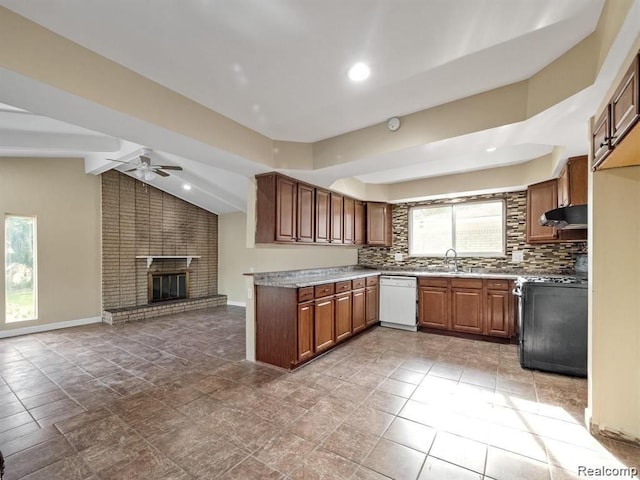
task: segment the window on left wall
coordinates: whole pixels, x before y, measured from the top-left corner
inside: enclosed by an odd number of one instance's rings
[[[37,251],[36,216],[5,215],[5,319],[7,323],[24,321],[37,319]]]

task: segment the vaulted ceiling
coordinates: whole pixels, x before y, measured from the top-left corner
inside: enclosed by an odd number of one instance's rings
[[[144,147],[152,148],[155,162],[181,165],[184,171],[150,183],[218,213],[244,210],[249,176],[275,168],[324,185],[349,177],[363,184],[386,184],[520,163],[554,152],[562,157],[588,153],[586,127],[640,29],[640,0],[567,0],[406,0],[352,0],[348,2],[261,0],[175,2],[170,0],[89,2],[82,0],[0,0],[0,39],[13,50],[0,55],[0,156],[84,156],[89,174],[123,166],[104,159],[130,159]],[[346,72],[354,62],[365,62],[371,67],[370,79],[356,84],[348,79]],[[402,119],[399,131],[389,132],[385,121],[395,115]],[[194,186],[189,193],[181,189],[184,182]]]

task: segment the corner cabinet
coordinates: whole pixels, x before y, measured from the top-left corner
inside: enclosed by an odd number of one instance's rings
[[[539,218],[543,213],[556,208],[577,205],[582,205],[587,203],[588,164],[587,155],[569,158],[558,179],[554,179],[528,186],[527,193],[526,224],[526,243],[533,244],[546,243],[587,241],[587,229],[568,229],[558,230],[552,227],[539,225]]]
[[[318,355],[327,351],[342,342],[378,323],[378,276],[370,276],[356,279],[324,284],[313,287],[289,288],[257,285],[255,289],[256,343],[256,360],[288,369],[293,369]]]
[[[621,167],[640,164],[640,54],[635,57],[622,78],[609,102],[593,124],[592,135],[592,150],[593,154],[592,165],[593,170]]]
[[[558,239],[557,229],[539,225],[539,219],[542,214],[550,210],[557,208],[557,179],[547,181],[538,183],[529,186],[527,190],[526,223],[526,243],[544,243]]]
[[[486,336],[509,338],[515,335],[515,304],[511,290],[513,286],[511,281],[504,279],[421,277],[418,282],[418,325],[424,328],[474,334]]]
[[[392,205],[378,202],[366,202],[366,244],[373,246],[392,246]]]

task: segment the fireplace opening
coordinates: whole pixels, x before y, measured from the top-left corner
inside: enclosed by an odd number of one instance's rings
[[[187,298],[188,288],[188,272],[184,271],[180,272],[149,273],[149,302],[155,302]]]

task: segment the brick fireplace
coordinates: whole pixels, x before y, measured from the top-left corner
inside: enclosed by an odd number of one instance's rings
[[[102,174],[102,262],[103,320],[108,323],[118,323],[211,306],[226,304],[226,297],[217,293],[218,256],[218,217],[214,214],[116,171],[112,170]],[[150,302],[150,279],[154,274],[185,272],[188,277],[188,290],[185,298]]]

